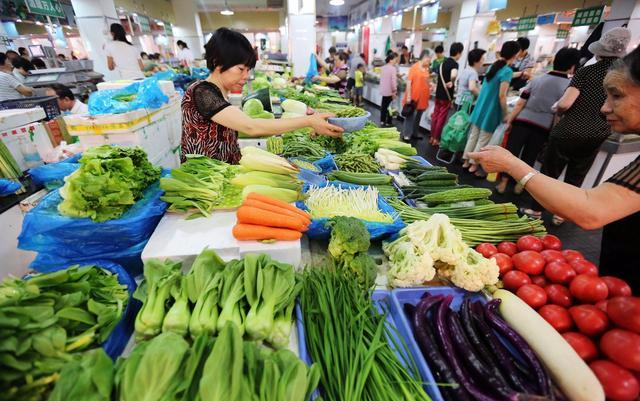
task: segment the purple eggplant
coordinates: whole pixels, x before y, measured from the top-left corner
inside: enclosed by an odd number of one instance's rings
[[[456,354],[453,344],[450,331],[447,325],[447,317],[450,312],[449,306],[451,303],[452,298],[447,296],[440,304],[436,313],[436,327],[443,353],[452,368],[454,374],[463,387],[467,390],[476,401],[503,401],[485,393],[473,383],[467,375]]]
[[[441,394],[448,400],[473,401],[463,387],[459,385],[448,364],[438,348],[438,343],[435,335],[427,319],[427,315],[430,309],[438,305],[444,298],[439,296],[437,297],[423,297],[419,302],[411,320],[413,325],[414,334],[420,348],[428,363],[430,368],[434,371],[436,378],[439,382],[454,384],[450,387],[440,387]]]
[[[538,358],[527,342],[500,317],[497,310],[501,300],[495,299],[486,304],[486,317],[490,325],[498,332],[507,338],[513,345],[517,347],[533,370],[535,375],[539,390],[544,395],[551,398],[553,397],[552,384],[549,376]]]
[[[490,364],[497,365],[497,361],[495,356],[483,342],[474,325],[473,319],[471,315],[470,304],[470,299],[466,298],[463,302],[460,309],[461,319],[465,333],[472,344],[474,349],[479,353],[480,357],[485,363]]]
[[[505,348],[486,322],[485,317],[484,308],[480,302],[471,303],[472,317],[475,325],[488,347],[492,350],[498,361],[498,366],[508,379],[515,390],[526,393],[535,393],[535,387],[531,385],[519,375],[517,370],[514,365],[513,357]]]

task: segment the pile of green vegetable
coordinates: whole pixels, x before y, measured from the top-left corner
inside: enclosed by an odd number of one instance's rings
[[[46,400],[59,372],[76,352],[96,347],[104,342],[123,316],[128,300],[128,290],[119,283],[116,276],[95,266],[73,267],[55,272],[32,275],[29,279],[7,278],[0,285],[0,392],[1,400]]]
[[[463,240],[470,246],[474,246],[486,242],[493,243],[505,241],[515,241],[524,235],[530,234],[538,236],[546,234],[546,230],[542,221],[538,219],[532,219],[524,216],[516,219],[511,218],[502,220],[498,219],[456,218],[450,218],[450,222],[461,232]],[[409,223],[420,220],[428,220],[434,213],[428,208],[423,208],[417,209],[410,206],[401,201],[393,199],[388,199],[389,204],[395,208],[405,222]]]
[[[350,150],[358,151],[372,155],[380,148],[392,150],[407,156],[412,156],[417,154],[417,150],[410,144],[400,140],[400,133],[395,127],[383,128],[378,127],[373,124],[368,124],[363,129],[353,132],[346,136],[346,140]]]
[[[363,221],[387,223],[392,223],[394,220],[394,216],[390,214],[382,212],[378,207],[378,200],[379,192],[373,187],[343,188],[337,186],[330,185],[323,187],[318,187],[312,186],[307,192],[308,196],[305,203],[313,219],[328,218],[339,216],[354,217]]]
[[[16,179],[22,176],[22,171],[11,153],[3,141],[0,140],[0,178],[2,177],[10,179]]]
[[[189,335],[193,338],[205,333],[214,334],[220,331],[228,321],[234,322],[241,333],[245,333],[248,339],[266,341],[277,349],[288,345],[291,328],[291,319],[294,302],[298,290],[295,272],[291,265],[274,261],[267,255],[247,254],[244,259],[224,263],[213,250],[205,250],[195,260],[188,274],[182,275],[180,262],[149,260],[144,265],[144,281],[134,295],[144,303],[136,319],[135,330],[137,338],[151,338],[163,332],[173,332],[182,336]]]
[[[208,216],[215,209],[236,208],[242,203],[241,189],[231,184],[231,180],[237,175],[240,170],[238,166],[233,166],[221,161],[198,155],[188,155],[186,161],[179,168],[171,170],[171,176],[160,178],[160,186],[165,192],[161,199],[170,204],[168,211],[185,212],[195,211],[189,218]]]
[[[358,173],[335,170],[330,173],[326,176],[331,180],[334,180],[360,185],[372,186],[376,188],[382,197],[397,197],[399,194],[396,189],[391,183],[392,179],[389,175],[377,173]]]
[[[239,162],[241,166],[241,173],[236,175],[231,181],[233,185],[242,188],[242,198],[244,199],[249,193],[254,192],[264,195],[286,202],[293,202],[300,199],[301,196],[302,182],[296,178],[299,169],[284,158],[259,148],[255,147],[246,147],[241,150],[242,156]]]
[[[378,310],[371,297],[371,292],[360,284],[358,278],[349,270],[317,267],[305,269],[300,301],[303,314],[307,349],[312,360],[321,367],[320,388],[322,398],[327,401],[380,401],[403,400],[426,401],[430,400],[423,388],[416,369],[405,344],[396,340],[392,327],[387,324],[385,313]]]
[[[183,401],[247,401],[251,400],[272,401],[307,401],[317,386],[321,374],[317,365],[308,366],[289,350],[272,351],[253,342],[244,342],[238,328],[232,323],[227,323],[216,338],[209,334],[203,334],[196,337],[191,345],[176,333],[164,333],[151,340],[137,344],[128,357],[118,359],[115,367],[109,358],[98,350],[87,353],[66,366],[52,394],[51,401],[81,400],[86,401],[156,401],[160,400]]]
[[[127,209],[143,196],[143,191],[160,176],[160,169],[153,167],[148,160],[145,152],[140,148],[133,148],[105,145],[86,150],[79,162],[80,166],[76,171],[65,178],[65,184],[60,190],[60,194],[63,200],[58,206],[59,212],[64,215],[75,217],[87,217],[99,222],[121,217]]]
[[[284,141],[282,136],[272,136],[267,139],[266,147],[267,145],[267,151],[277,155],[281,155],[283,153],[284,149]]]
[[[366,288],[370,288],[374,285],[377,274],[377,267],[374,260],[368,253],[370,245],[370,235],[364,223],[356,218],[339,216],[331,219],[326,223],[331,229],[331,234],[328,246],[328,251],[335,268],[349,271],[355,275],[362,286]]]
[[[321,112],[329,112],[335,114],[336,117],[341,118],[359,117],[367,115],[368,113],[367,111],[359,107],[353,106],[346,104],[340,104],[331,102],[322,102],[317,105],[317,110]]]
[[[323,147],[309,138],[309,136],[299,136],[295,138],[287,138],[284,144],[282,154],[283,156],[288,158],[295,157],[299,157],[311,161],[316,161],[326,156],[326,153]]]
[[[339,169],[343,171],[362,173],[377,173],[380,171],[379,166],[375,159],[369,154],[351,150],[347,151],[334,157],[335,162]]]
[[[485,258],[464,242],[461,233],[450,222],[448,217],[443,214],[435,214],[427,220],[422,220],[411,223],[400,232],[400,237],[394,241],[383,244],[383,250],[388,257],[390,266],[388,274],[389,281],[392,285],[402,287],[419,286],[433,279],[437,272],[439,276],[449,278],[456,286],[471,291],[480,291],[486,286],[495,285],[498,281],[499,269],[495,260]]]

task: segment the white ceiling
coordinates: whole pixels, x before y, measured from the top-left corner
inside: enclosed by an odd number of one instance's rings
[[[329,4],[329,0],[316,0],[316,14],[319,16],[335,16],[348,15],[351,8],[362,3],[368,0],[345,0],[345,4],[342,6],[333,6]]]
[[[235,10],[241,11],[242,10],[246,11],[260,9],[273,9],[282,8],[286,0],[227,0],[229,7]],[[329,0],[316,0],[316,12],[318,16],[333,16],[348,15],[351,8],[369,0],[345,0],[345,4],[341,6],[333,6],[329,4]],[[198,8],[202,11],[218,11],[224,8],[225,0],[195,0],[198,4]],[[462,0],[440,0],[440,6],[444,8],[448,8],[462,3]]]

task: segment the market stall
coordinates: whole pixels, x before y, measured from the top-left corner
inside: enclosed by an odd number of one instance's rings
[[[107,116],[128,119],[77,124],[71,118],[66,122],[87,147],[76,170],[25,216],[18,246],[39,253],[31,266],[37,273],[30,277],[6,279],[0,286],[0,314],[13,319],[3,338],[2,370],[12,373],[0,385],[1,394],[38,400],[80,399],[87,394],[100,394],[100,399],[159,399],[168,392],[183,400],[309,400],[321,395],[324,400],[402,399],[431,400],[565,399],[575,401],[633,400],[638,398],[638,299],[621,279],[598,276],[597,268],[577,251],[564,249],[560,239],[547,233],[541,221],[518,216],[516,205],[490,201],[491,190],[461,185],[456,174],[422,159],[411,145],[401,141],[397,128],[381,128],[369,121],[370,113],[341,101],[336,92],[312,86],[276,88],[267,81],[269,105],[272,96],[280,98],[284,118],[307,113],[307,107],[332,111],[346,132],[342,138],[320,137],[304,129],[265,139],[264,148],[245,146],[238,166],[196,155],[161,172],[157,159],[160,135],[136,148],[109,138],[119,135],[145,139],[131,124],[139,119],[145,129],[157,122],[152,115],[122,117],[137,110]],[[260,99],[246,99],[242,110],[252,118],[274,118]],[[102,132],[117,126],[133,132]],[[102,138],[89,145],[83,137]],[[155,112],[165,113],[171,102]]]

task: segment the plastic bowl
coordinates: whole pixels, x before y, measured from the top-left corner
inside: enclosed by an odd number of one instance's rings
[[[339,127],[343,128],[345,132],[351,132],[359,130],[364,127],[371,116],[371,112],[367,112],[365,115],[358,117],[351,117],[339,118],[337,117],[328,119],[328,122]]]

